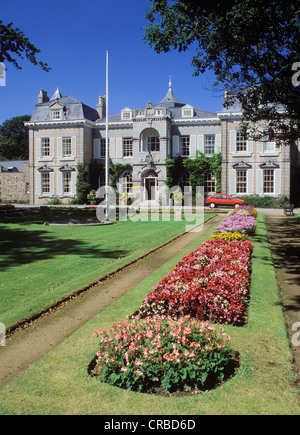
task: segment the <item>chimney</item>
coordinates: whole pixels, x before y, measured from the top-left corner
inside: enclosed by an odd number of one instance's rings
[[[42,90],[40,90],[40,94],[38,96],[38,104],[41,104],[49,101],[49,98],[46,91]]]
[[[99,119],[102,119],[106,117],[106,98],[101,96],[99,96],[99,103],[96,107],[99,117]]]

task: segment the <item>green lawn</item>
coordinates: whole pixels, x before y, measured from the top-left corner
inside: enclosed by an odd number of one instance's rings
[[[225,327],[226,332],[231,336],[231,347],[240,354],[240,367],[236,375],[220,387],[202,394],[188,397],[162,397],[131,392],[103,384],[88,375],[88,366],[97,351],[98,338],[92,334],[96,330],[109,327],[137,309],[145,296],[156,283],[185,255],[211,236],[210,232],[202,236],[182,253],[161,267],[128,293],[86,324],[68,339],[24,372],[1,391],[0,414],[91,414],[114,415],[126,414],[133,415],[188,415],[259,414],[300,415],[299,392],[293,385],[295,375],[292,366],[292,357],[287,336],[280,295],[270,251],[268,246],[266,229],[261,215],[259,215],[253,260],[252,288],[248,324],[244,327]]]
[[[178,221],[164,222],[161,218],[157,221],[146,220],[147,216],[143,216],[143,220],[122,222],[107,226],[45,226],[38,211],[27,212],[19,210],[9,211],[5,213],[1,210],[0,223],[0,241],[1,247],[0,270],[0,322],[5,324],[7,328],[56,302],[65,296],[95,281],[153,249],[185,231],[185,221]],[[76,217],[95,218],[95,210],[75,211],[71,210],[63,212],[50,211],[49,220]]]

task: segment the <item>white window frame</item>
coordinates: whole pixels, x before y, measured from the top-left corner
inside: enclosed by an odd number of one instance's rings
[[[51,115],[52,120],[61,120],[62,118],[62,113],[61,109],[53,109],[52,112],[52,117]]]
[[[124,108],[121,112],[121,119],[124,120],[131,120],[132,118],[132,110],[128,108]]]
[[[183,109],[183,117],[192,117],[193,115],[193,110],[191,109]]]
[[[72,137],[63,137],[62,140],[62,156],[65,157],[72,157]],[[65,151],[69,150],[68,151],[68,152]]]
[[[133,157],[133,138],[131,137],[124,137],[123,140],[123,156],[126,157]]]
[[[160,140],[159,136],[152,136],[147,138],[147,150],[150,149],[150,152],[159,152],[160,150]],[[154,149],[151,148],[153,147]]]
[[[248,174],[247,170],[241,169],[237,170],[236,171],[236,193],[239,194],[247,194],[248,178],[247,174]],[[243,179],[240,178],[243,177]]]
[[[237,154],[241,153],[242,154],[247,152],[248,150],[248,140],[246,135],[243,135],[239,132],[241,131],[236,131],[236,152]],[[244,149],[238,149],[241,145],[242,143]]]
[[[51,157],[51,144],[50,137],[44,137],[42,138],[41,139],[41,158],[44,159]],[[45,152],[46,148],[48,150],[46,154]],[[47,140],[47,144],[45,143]]]
[[[50,172],[41,172],[40,177],[41,175],[41,195],[50,195],[51,193],[51,187]],[[47,180],[44,179],[47,178]],[[47,187],[46,189],[44,188]]]
[[[179,154],[183,157],[189,157],[190,155],[191,145],[190,136],[186,135],[187,136],[180,136],[179,139]]]
[[[106,138],[101,138],[100,141],[100,158],[105,158],[106,144]],[[110,155],[110,139],[108,139],[108,155]]]
[[[204,138],[204,153],[208,155],[211,155],[215,153],[216,145],[216,135],[212,134],[213,135],[205,135]]]
[[[273,169],[263,169],[263,194],[275,194],[275,170]],[[271,180],[266,179],[266,176],[269,176],[272,175]],[[267,188],[266,184],[269,183],[273,183],[269,185]]]
[[[211,169],[208,169],[204,174],[204,193],[207,195],[215,193],[216,187],[216,179]]]
[[[70,195],[72,192],[72,172],[63,172],[62,175],[63,193],[63,195]]]

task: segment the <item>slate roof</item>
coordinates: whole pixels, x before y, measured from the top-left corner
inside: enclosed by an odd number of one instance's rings
[[[181,102],[176,98],[176,97],[171,87],[171,84],[169,84],[169,89],[166,95],[162,101],[157,104],[156,103],[156,107],[165,107],[169,108],[182,107],[186,104]]]
[[[171,113],[171,117],[174,119],[180,119],[191,120],[195,118],[216,118],[218,114],[210,112],[197,109],[193,108],[194,112],[194,116],[189,118],[182,116],[182,109],[186,104],[179,101],[176,97],[174,93],[170,84],[169,83],[169,88],[167,93],[165,97],[159,103],[155,104],[156,108],[162,107],[166,107]],[[109,122],[122,122],[126,123],[129,120],[122,120],[121,114],[117,114],[119,115],[109,116]],[[104,119],[98,120],[98,123],[105,123],[107,119],[103,118]],[[141,108],[137,110],[145,109]]]
[[[3,169],[5,173],[6,172],[10,169],[13,169],[15,173],[16,172],[23,172],[24,164],[24,163],[28,163],[28,161],[0,161],[0,165]]]
[[[242,113],[243,111],[241,102],[238,100],[237,95],[239,92],[243,94],[246,94],[250,88],[249,86],[233,92],[228,92],[228,97],[233,100],[228,108],[223,105],[223,107],[221,113]],[[284,111],[287,109],[282,105],[280,104],[270,103],[267,105],[271,108],[272,107],[278,111]]]
[[[98,112],[94,109],[77,100],[70,96],[62,96],[58,89],[57,89],[50,101],[42,103],[36,105],[35,109],[31,118],[31,122],[36,122],[51,121],[50,107],[56,103],[66,108],[64,120],[85,120],[96,121],[99,117]]]

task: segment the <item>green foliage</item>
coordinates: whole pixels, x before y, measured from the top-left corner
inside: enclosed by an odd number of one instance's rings
[[[61,203],[60,198],[59,200],[58,196],[54,196],[51,200],[47,201],[47,205],[60,205]]]
[[[281,197],[276,198],[267,196],[249,195],[245,195],[243,196],[239,196],[239,198],[243,199],[247,205],[250,205],[255,207],[256,208],[282,208],[285,204],[289,202],[288,198],[284,195],[279,196]]]
[[[178,185],[180,178],[185,170],[189,175],[189,181],[194,193],[197,186],[204,186],[204,175],[207,170],[211,169],[216,180],[216,190],[217,192],[221,190],[221,165],[222,157],[221,153],[214,154],[211,156],[207,156],[201,152],[197,152],[196,157],[193,159],[188,158],[184,159],[180,156],[173,159],[166,159],[167,177],[166,185],[170,188],[175,185]]]
[[[91,188],[90,184],[87,181],[87,168],[82,164],[78,164],[77,167],[77,175],[76,190],[76,194],[75,203],[79,204],[83,204],[87,202],[87,195]]]
[[[180,52],[192,49],[192,64],[195,76],[212,69],[216,78],[214,86],[221,90],[228,89],[230,93],[235,92],[234,97],[229,97],[225,103],[229,107],[235,97],[242,103],[244,123],[253,135],[252,122],[256,124],[255,129],[257,135],[258,121],[262,119],[268,123],[267,128],[279,145],[298,139],[300,132],[300,94],[292,83],[292,66],[299,61],[300,34],[299,29],[300,13],[299,0],[271,0],[267,2],[260,0],[232,0],[225,2],[214,0],[208,3],[192,0],[177,0],[170,2],[166,0],[152,0],[152,6],[147,16],[150,25],[145,28],[145,40],[158,53],[169,52],[172,48]],[[286,113],[277,113],[277,104],[286,107]],[[265,137],[265,132],[261,130],[259,134]]]
[[[177,157],[173,159],[171,158],[167,158],[166,161],[166,169],[167,175],[166,180],[166,184],[169,189],[173,186],[175,186],[179,184],[179,180],[184,170],[183,159],[181,156],[177,156]]]
[[[114,164],[113,163],[109,166],[110,186],[116,189],[117,188],[117,184],[120,178],[125,171],[132,170],[133,168],[134,167],[130,164],[118,164],[120,163]]]
[[[98,190],[91,190],[87,195],[87,199],[90,201],[94,201],[96,199],[97,191]]]
[[[15,58],[12,57],[12,53],[22,59],[24,54],[29,61],[30,62],[35,65],[39,65],[44,71],[50,71],[51,69],[47,64],[37,60],[36,55],[41,51],[33,45],[20,29],[16,28],[13,28],[13,23],[11,23],[4,25],[2,20],[0,20],[0,62],[6,61],[13,64],[17,69],[22,69],[18,63]]]
[[[92,188],[93,189],[97,190],[99,186],[99,176],[104,173],[105,169],[105,167],[103,164],[99,163],[91,163],[89,166],[89,174],[90,184]]]
[[[129,390],[154,392],[161,387],[168,392],[195,390],[213,386],[223,380],[232,355],[228,342],[230,338],[226,336],[223,329],[218,330],[213,326],[203,322],[199,322],[189,317],[183,317],[177,321],[170,318],[155,316],[140,320],[128,316],[125,322],[121,321],[111,327],[109,331],[102,330],[95,333],[101,334],[100,347],[97,353],[97,362],[93,374],[102,381]]]
[[[0,154],[4,160],[28,160],[29,156],[28,141],[28,127],[24,126],[24,122],[30,120],[30,115],[26,115],[22,116],[17,116],[5,121],[0,127]]]

